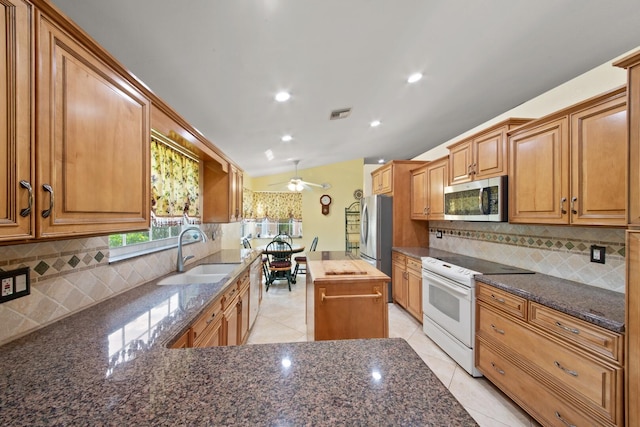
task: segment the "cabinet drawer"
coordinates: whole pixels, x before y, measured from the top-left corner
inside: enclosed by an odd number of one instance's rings
[[[422,260],[409,257],[407,257],[406,260],[407,264],[407,268],[412,269],[418,271],[421,276],[422,265],[421,261]]]
[[[604,425],[613,426],[617,425],[599,418],[595,420],[590,414],[577,408],[575,404],[566,402],[562,395],[557,395],[553,393],[536,379],[501,355],[480,339],[477,344],[477,367],[487,378],[507,394],[517,403],[528,411],[542,424],[555,427]]]
[[[403,254],[396,252],[392,252],[392,261],[404,264],[406,263],[407,257]]]
[[[623,364],[623,336],[614,332],[610,331],[547,307],[534,303],[530,303],[530,323],[535,325],[548,332],[578,345],[587,350],[606,357]]]
[[[221,300],[222,302],[222,309],[225,310],[232,304],[234,304],[238,301],[233,302],[235,298],[237,301],[238,291],[238,285],[237,280],[225,291]]]
[[[192,325],[192,339],[195,346],[200,339],[204,332],[207,327],[221,319],[222,317],[221,313],[222,311],[221,299],[218,299],[208,306],[205,310],[197,319]]]
[[[494,341],[502,346],[522,355],[523,364],[527,359],[537,371],[543,371],[562,387],[571,391],[571,393],[613,421],[616,417],[617,410],[616,405],[617,398],[622,392],[622,369],[615,366],[595,359],[573,349],[544,337],[529,327],[514,320],[509,319],[494,311],[489,307],[478,304],[478,335]]]
[[[481,283],[477,282],[476,293],[477,299],[484,302],[500,310],[522,319],[526,320],[527,303],[526,299],[517,296],[497,288]]]

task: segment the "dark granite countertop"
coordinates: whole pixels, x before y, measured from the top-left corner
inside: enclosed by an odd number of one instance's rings
[[[230,425],[385,425],[474,426],[475,422],[406,342],[401,339],[378,339],[254,345],[200,349],[167,349],[167,345],[258,256],[260,251],[235,251],[217,252],[199,263],[240,263],[228,279],[216,284],[158,286],[154,280],[0,347],[0,424],[4,426],[99,425],[173,426]]]
[[[625,298],[624,294],[576,282],[538,273],[532,274],[488,274],[476,276],[475,280],[495,286],[506,291],[594,324],[615,332],[624,332],[625,310]],[[416,247],[396,247],[392,249],[414,258],[430,257],[451,257],[457,254],[436,249]]]
[[[615,332],[624,332],[625,310],[625,298],[624,294],[555,277],[537,273],[535,274],[492,275],[482,275],[476,276],[476,280],[499,288],[511,293],[541,304]]]

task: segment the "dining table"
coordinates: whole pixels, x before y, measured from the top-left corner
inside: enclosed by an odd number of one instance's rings
[[[267,250],[268,243],[267,245],[262,245],[257,247],[257,249],[262,251],[263,255],[281,257],[285,257],[289,254],[292,258],[294,254],[302,252],[306,249],[304,245],[296,244],[291,245],[291,250]],[[267,280],[269,284],[276,280],[283,280],[287,278],[282,272],[274,271],[269,273]],[[292,276],[291,283],[296,283],[296,279]],[[292,266],[293,268],[293,261]]]

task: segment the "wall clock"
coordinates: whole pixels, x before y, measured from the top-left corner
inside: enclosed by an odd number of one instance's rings
[[[353,195],[356,200],[360,200],[363,196],[363,191],[360,189],[358,189],[354,191]]]
[[[322,206],[322,214],[324,215],[328,215],[329,213],[329,207],[332,201],[331,197],[330,196],[325,194],[320,197],[320,202]]]

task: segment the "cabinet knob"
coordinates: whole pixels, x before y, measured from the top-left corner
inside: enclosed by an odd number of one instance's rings
[[[567,198],[566,197],[562,197],[560,201],[560,209],[562,214],[567,214],[567,212],[565,208],[564,209],[564,204],[567,200]]]
[[[573,196],[571,200],[571,210],[572,214],[576,214],[578,213],[576,209],[575,210],[575,205],[577,201],[577,197]]]

